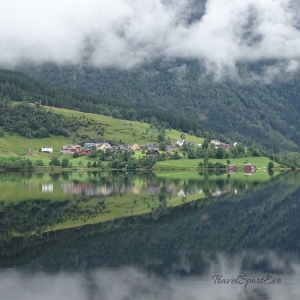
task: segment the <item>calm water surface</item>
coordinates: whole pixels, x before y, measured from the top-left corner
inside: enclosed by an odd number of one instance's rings
[[[0,174],[0,300],[18,299],[33,300],[37,299],[78,300],[172,299],[207,300],[300,299],[300,220],[300,173],[273,175],[264,173],[247,176],[236,174],[229,176],[225,174],[214,175],[193,173],[164,174],[90,173],[82,174],[70,173],[58,174]]]

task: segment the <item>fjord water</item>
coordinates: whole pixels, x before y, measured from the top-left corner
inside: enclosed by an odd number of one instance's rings
[[[41,299],[74,300],[101,299],[105,300],[116,299],[202,299],[222,300],[229,299],[246,300],[263,299],[300,299],[300,261],[299,257],[300,241],[300,173],[274,174],[261,173],[248,176],[241,174],[209,174],[187,173],[160,174],[101,173],[88,173],[38,174],[0,174],[0,300],[21,299],[30,300]],[[253,280],[246,285],[247,278]]]

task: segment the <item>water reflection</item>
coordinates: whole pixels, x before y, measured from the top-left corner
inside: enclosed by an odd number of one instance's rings
[[[208,299],[215,300],[280,300],[284,299],[291,300],[300,298],[300,289],[297,283],[300,278],[299,259],[292,255],[282,257],[273,252],[259,253],[245,251],[245,252],[232,256],[218,254],[214,260],[207,257],[208,270],[201,276],[188,274],[183,277],[171,272],[163,276],[132,266],[125,266],[114,269],[102,268],[87,270],[84,267],[80,270],[69,272],[62,270],[56,273],[48,273],[38,270],[31,271],[25,270],[8,270],[0,271],[0,290],[2,300],[20,299],[29,300],[39,299],[74,300],[92,300],[96,299],[107,300],[139,299],[178,300],[186,299],[191,300],[204,300]],[[246,287],[244,283],[228,284],[217,284],[212,276],[220,274],[225,278],[237,278],[241,275],[248,279],[267,278],[268,274],[250,267],[261,262],[269,264],[269,269],[273,270],[270,276],[281,279],[282,284],[265,284],[270,281],[260,284],[248,283]],[[192,268],[187,267],[187,261],[180,260],[173,268],[182,268],[186,271]]]
[[[0,299],[73,299],[189,299],[244,300],[267,299],[300,299],[298,284],[300,277],[300,225],[299,221],[300,207],[300,175],[296,173],[270,177],[267,181],[234,180],[226,175],[212,176],[195,174],[201,178],[172,178],[155,176],[151,174],[113,174],[91,173],[87,174],[50,175],[23,177],[11,174],[1,178],[0,189],[6,186],[14,189],[14,201],[7,200],[12,194],[0,194],[3,199],[0,203],[0,281]],[[245,289],[244,284],[214,284],[213,275],[222,275],[224,279],[236,278],[240,275],[245,275],[249,278],[260,278],[269,275],[282,280],[282,284],[270,285],[249,284]],[[42,192],[49,189],[53,186],[52,192]]]

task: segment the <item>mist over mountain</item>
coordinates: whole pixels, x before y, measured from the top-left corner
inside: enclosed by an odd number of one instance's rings
[[[3,0],[1,4],[2,17],[0,23],[2,29],[0,33],[1,65],[12,66],[24,61],[38,63],[51,61],[59,64],[88,62],[91,66],[129,68],[161,58],[196,59],[203,62],[208,72],[212,72],[217,78],[225,73],[229,76],[228,69],[234,75],[236,71],[236,64],[242,62],[254,62],[267,59],[275,59],[281,61],[265,68],[266,75],[275,72],[274,67],[288,73],[295,71],[299,66],[299,48],[300,44],[299,19],[300,6],[297,0],[246,0],[242,1],[236,0],[225,1],[219,0],[147,0],[143,1],[121,0],[102,1],[90,0],[84,2],[77,0],[67,0],[63,2],[57,0],[41,2],[37,0]]]
[[[0,21],[0,66],[10,69],[17,69],[51,82],[98,93],[108,98],[128,103],[136,108],[159,108],[194,120],[207,129],[227,135],[233,140],[244,141],[249,140],[275,150],[299,150],[300,107],[298,94],[300,87],[299,65],[300,31],[300,3],[295,0],[230,0],[225,2],[221,0],[147,0],[143,1],[121,0],[101,1],[91,0],[83,2],[78,0],[60,2],[56,0],[43,2],[35,0],[3,0],[1,4],[2,17]]]

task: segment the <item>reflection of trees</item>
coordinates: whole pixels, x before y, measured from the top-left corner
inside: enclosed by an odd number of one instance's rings
[[[13,229],[24,228],[28,230],[37,229],[41,229],[47,224],[61,220],[66,216],[80,216],[81,210],[70,202],[53,205],[48,201],[33,202],[27,201],[22,207],[16,206],[5,208],[0,217],[2,231],[0,251],[0,263],[10,265],[20,262],[19,258],[28,259],[33,256],[62,249],[66,247],[79,249],[71,250],[42,263],[53,269],[72,268],[74,262],[69,258],[74,257],[74,253],[80,257],[84,257],[89,252],[89,261],[93,261],[93,267],[102,265],[111,266],[118,266],[123,263],[131,264],[140,264],[155,258],[162,263],[158,265],[152,264],[148,267],[158,271],[164,268],[170,268],[178,258],[178,250],[185,244],[188,248],[188,260],[192,262],[192,272],[199,272],[206,263],[198,256],[204,251],[235,251],[242,248],[263,249],[270,247],[274,248],[291,250],[296,249],[300,246],[300,229],[298,219],[300,208],[299,198],[300,194],[298,187],[299,177],[291,175],[290,180],[279,177],[269,184],[263,184],[255,189],[247,189],[244,194],[227,197],[221,201],[217,198],[209,198],[168,209],[164,206],[166,190],[162,189],[158,195],[161,205],[150,214],[132,218],[125,218],[94,225],[84,226],[79,229],[71,229],[43,234],[44,238],[33,236],[29,236],[22,238],[13,238],[7,234]],[[251,261],[244,261],[244,266],[254,269],[272,271],[264,261],[258,262]],[[94,245],[86,248],[77,248],[81,245],[89,245],[92,240]],[[191,182],[192,186],[198,182]],[[103,209],[101,204],[98,209]]]
[[[54,182],[59,180],[61,176],[61,173],[52,173],[50,174],[49,175],[49,176]]]

